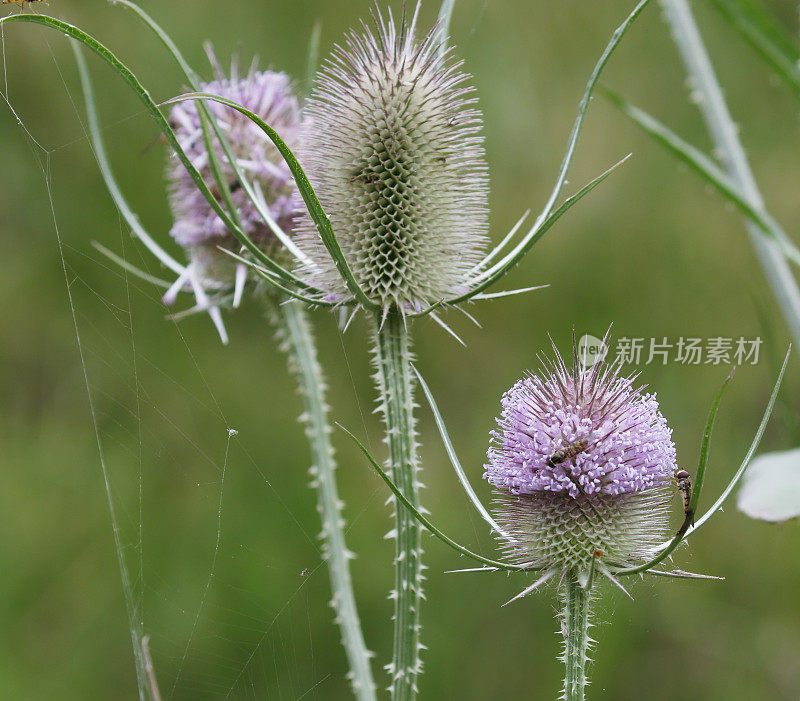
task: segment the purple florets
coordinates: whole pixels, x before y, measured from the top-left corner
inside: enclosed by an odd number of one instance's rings
[[[269,138],[244,115],[218,103],[206,101],[206,105],[227,139],[242,171],[257,193],[261,193],[273,218],[285,230],[291,229],[293,213],[297,207],[294,182],[287,165]],[[245,77],[239,77],[237,63],[233,64],[230,77],[226,76],[212,54],[211,58],[215,71],[215,80],[201,85],[202,91],[219,95],[240,103],[260,117],[277,131],[290,148],[296,148],[301,122],[299,105],[286,74],[251,68]],[[170,160],[167,175],[170,185],[170,202],[174,218],[171,234],[180,245],[189,248],[208,243],[215,245],[230,234],[224,224],[199,191],[182,164],[175,158]],[[170,112],[170,121],[179,142],[217,199],[222,201],[210,168],[197,102],[181,102]],[[244,231],[257,244],[263,246],[274,240],[273,235],[242,187],[222,148],[213,136],[216,156],[230,188]]]
[[[591,368],[583,368],[574,356],[571,373],[556,350],[557,362],[543,361],[542,373],[529,375],[515,384],[502,398],[502,415],[497,421],[499,430],[494,430],[484,477],[493,485],[512,494],[565,493],[575,497],[579,495],[621,495],[667,485],[677,469],[675,447],[671,437],[672,433],[659,409],[655,394],[642,394],[642,388],[633,389],[633,377],[619,377],[619,365],[604,366],[600,363]]]

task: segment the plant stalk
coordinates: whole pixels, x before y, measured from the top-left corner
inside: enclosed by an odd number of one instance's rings
[[[386,443],[389,449],[388,467],[394,483],[415,508],[419,509],[419,484],[413,396],[414,380],[411,365],[411,342],[400,313],[393,310],[382,323],[376,319],[375,344],[376,381],[379,394],[379,401],[386,428]],[[394,600],[394,649],[392,662],[388,667],[392,680],[390,690],[395,701],[406,701],[417,698],[417,678],[421,670],[420,653],[420,607],[422,595],[421,527],[409,511],[395,503],[395,588],[392,596]]]
[[[303,420],[313,459],[312,484],[317,494],[317,508],[322,521],[321,539],[324,559],[327,563],[332,592],[331,604],[336,614],[335,621],[339,626],[350,669],[348,676],[357,701],[375,701],[376,689],[370,665],[372,654],[366,647],[358,614],[348,562],[354,556],[346,548],[344,530],[345,523],[341,512],[343,504],[338,495],[335,477],[336,464],[330,438],[331,428],[328,421],[328,407],[325,401],[326,384],[318,361],[313,333],[303,305],[292,302],[270,308],[270,316],[276,328],[283,349],[288,355],[290,369],[296,378],[304,406]]]
[[[570,573],[566,578],[563,591],[564,604],[563,619],[563,630],[565,645],[563,660],[565,664],[565,677],[563,697],[564,701],[583,701],[585,693],[589,638],[588,631],[591,594],[589,588],[582,587],[574,573]]]
[[[738,129],[730,114],[712,64],[687,0],[660,0],[675,41],[689,76],[691,88],[700,98],[698,103],[722,165],[753,207],[759,210],[763,209],[764,203],[738,135]],[[787,260],[777,244],[764,235],[754,222],[745,219],[745,225],[753,247],[795,343],[795,347],[800,353],[800,291]]]

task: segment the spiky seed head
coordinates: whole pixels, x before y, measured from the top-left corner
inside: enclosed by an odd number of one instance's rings
[[[479,262],[488,227],[488,174],[480,129],[482,121],[468,77],[447,54],[443,55],[433,33],[417,44],[412,27],[377,14],[374,33],[364,24],[362,33],[351,33],[323,66],[307,108],[299,158],[329,218],[338,241],[358,283],[370,298],[382,306],[414,311],[466,291],[466,274]],[[348,292],[309,216],[299,221],[296,234],[314,262],[302,270],[309,282],[336,300],[348,300]]]
[[[527,375],[504,394],[497,430],[493,431],[485,477],[496,489],[496,518],[515,541],[504,543],[509,557],[518,564],[549,568],[586,570],[596,557],[605,563],[625,566],[647,558],[666,533],[672,491],[669,487],[677,470],[675,448],[667,422],[659,410],[656,396],[633,386],[633,377],[620,377],[620,366],[597,364],[588,369],[579,363],[574,351],[571,371],[556,350],[555,361],[543,358],[541,372]]]
[[[236,240],[199,191],[183,165],[174,155],[168,161],[166,173],[169,184],[169,200],[174,219],[171,235],[188,252],[197,273],[205,284],[217,287],[231,285],[233,264],[230,258],[218,250],[218,246],[239,249]],[[257,190],[261,190],[271,215],[284,231],[291,232],[297,206],[295,185],[287,165],[268,137],[254,124],[240,113],[218,103],[206,101],[206,106],[226,137],[240,169]],[[296,148],[301,121],[299,104],[287,75],[283,73],[257,70],[255,62],[243,77],[235,59],[228,77],[213,54],[209,53],[216,79],[200,85],[202,91],[222,96],[240,103],[274,127],[291,148]],[[202,176],[214,196],[224,205],[213,175],[204,139],[198,105],[195,101],[185,101],[173,107],[170,114],[170,123],[180,144]],[[276,246],[276,239],[243,188],[216,137],[212,135],[215,155],[230,189],[244,232],[267,253]]]

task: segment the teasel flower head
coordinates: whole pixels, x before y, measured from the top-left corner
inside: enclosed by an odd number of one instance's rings
[[[434,31],[417,43],[414,36],[415,21],[398,23],[375,12],[375,31],[364,25],[361,33],[351,33],[321,69],[314,92],[307,103],[299,160],[329,218],[338,243],[358,285],[376,308],[415,312],[468,291],[468,275],[479,264],[488,228],[488,176],[481,131],[481,118],[468,76],[443,48]],[[303,216],[297,226],[297,241],[312,260],[299,269],[307,283],[320,291],[327,301],[350,302],[350,293],[322,242],[311,217]]]
[[[248,268],[219,249],[239,250],[238,243],[200,191],[181,162],[173,155],[167,163],[166,174],[169,185],[169,200],[174,219],[170,235],[185,249],[190,261],[184,272],[164,297],[164,302],[171,305],[180,289],[190,286],[196,293],[198,286],[208,293],[234,289],[234,307],[239,304]],[[203,102],[226,139],[241,172],[261,201],[261,205],[284,232],[291,234],[298,203],[295,184],[287,165],[275,146],[255,124],[240,113],[216,102]],[[214,80],[200,85],[200,91],[221,96],[239,103],[278,129],[286,143],[295,148],[299,137],[301,121],[300,107],[288,76],[284,73],[258,70],[255,60],[246,74],[240,75],[239,63],[234,59],[228,76],[209,49],[209,55],[215,74]],[[227,182],[242,230],[258,248],[280,259],[281,245],[241,183],[222,146],[212,132],[211,138],[215,155],[223,177]],[[214,176],[204,136],[198,101],[183,101],[172,107],[169,119],[179,143],[201,175],[214,196],[225,206]]]
[[[621,377],[619,364],[583,367],[574,351],[571,371],[556,349],[554,361],[542,357],[542,369],[519,380],[502,398],[502,409],[488,454],[485,477],[496,489],[495,517],[508,536],[502,540],[510,560],[517,564],[552,571],[587,573],[596,561],[615,568],[631,567],[650,558],[668,530],[669,504],[676,491],[670,487],[678,470],[670,428],[660,411],[656,397],[634,386],[634,377]]]

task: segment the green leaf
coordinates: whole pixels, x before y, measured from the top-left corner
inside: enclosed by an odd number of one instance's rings
[[[541,235],[540,230],[546,226],[550,226],[559,217],[552,217],[554,207],[566,182],[567,173],[571,163],[589,104],[601,74],[607,63],[633,22],[645,8],[651,0],[641,0],[613,34],[611,40],[602,53],[591,74],[578,107],[578,113],[569,137],[566,152],[558,173],[555,185],[545,206],[538,216],[531,229],[503,259],[487,271],[479,275],[479,279],[489,278],[491,282],[480,286],[479,292],[510,271],[520,260]],[[461,301],[470,295],[466,295],[457,300]]]
[[[582,188],[576,193],[570,197],[543,222],[532,236],[527,236],[521,241],[517,245],[505,260],[512,262],[504,264],[498,268],[493,268],[493,272],[481,282],[470,289],[467,293],[455,298],[446,300],[446,304],[455,304],[472,298],[479,293],[491,286],[511,270],[552,226],[564,214],[575,204],[590,192],[628,159],[631,155],[628,155]]]
[[[317,20],[313,27],[309,42],[306,70],[306,94],[310,96],[315,85],[317,70],[318,72],[320,50],[322,26],[321,20]]]
[[[610,90],[604,88],[603,92],[608,99],[670,153],[699,175],[754,223],[777,244],[785,256],[796,264],[800,265],[800,250],[789,238],[778,223],[764,210],[751,204],[749,199],[726,173],[710,158],[698,149],[682,139],[670,129],[645,112],[627,102],[622,97]]]
[[[712,0],[712,3],[729,23],[777,74],[796,96],[800,100],[800,49],[791,36],[762,5],[754,0]]]
[[[368,309],[376,309],[380,306],[368,298],[355,279],[336,239],[329,220],[302,168],[292,152],[278,134],[257,115],[240,104],[226,98],[208,93],[189,93],[166,101],[164,104],[171,104],[187,100],[210,100],[231,107],[255,123],[270,139],[284,158],[294,178],[299,191],[326,247],[349,290],[362,306]]]
[[[741,488],[737,496],[737,508],[752,518],[770,522],[781,522],[800,516],[800,448],[762,454],[755,458],[744,474]]]
[[[171,283],[148,273],[131,264],[126,260],[96,241],[92,241],[91,245],[103,255],[108,258],[117,265],[139,278],[157,286],[167,289],[171,287]]]
[[[448,537],[436,527],[412,505],[355,435],[341,425],[335,424],[349,436],[365,456],[373,468],[387,485],[400,503],[415,519],[433,535],[460,554],[465,555],[480,563],[499,569],[507,571],[530,571],[534,568],[528,568],[492,560],[481,556],[467,549]]]
[[[693,490],[691,495],[689,508],[692,515],[696,512],[704,481],[709,451],[711,437],[716,417],[724,392],[734,375],[735,367],[724,381],[713,403],[708,417],[701,444],[701,448]]]
[[[498,525],[485,508],[472,487],[459,461],[445,424],[431,391],[429,387],[415,366],[412,365],[412,369],[416,376],[430,406],[447,454],[456,473],[457,477],[468,497],[486,523],[496,532],[513,543],[512,538]]]
[[[436,26],[434,30],[435,36],[435,42],[440,45],[440,53],[444,54],[447,52],[450,30],[450,26],[455,4],[455,0],[443,0],[439,13]]]
[[[125,198],[115,178],[108,159],[101,133],[93,90],[85,60],[74,42],[73,48],[79,72],[87,115],[89,131],[96,160],[100,171],[107,188],[118,210],[134,234],[156,257],[161,263],[179,275],[184,271],[185,267],[176,260],[163,249],[144,228]]]
[[[733,477],[720,496],[704,515],[696,522],[695,526],[691,528],[687,536],[691,535],[716,513],[736,486],[750,463],[760,443],[769,420],[783,380],[788,363],[791,350],[791,345],[787,352],[777,380],[754,438],[742,462]]]
[[[791,351],[791,345],[787,352],[780,372],[764,413],[752,443],[745,457],[736,473],[722,494],[707,512],[690,527],[691,521],[689,513],[674,538],[663,545],[659,554],[650,561],[637,567],[615,569],[613,574],[634,574],[647,571],[668,557],[684,539],[691,535],[711,517],[722,505],[735,486],[750,462],[760,442],[770,417],[781,386]],[[704,435],[697,481],[702,482],[708,453],[708,444],[716,415],[723,392],[731,378],[730,375],[725,381],[713,404],[708,418]],[[696,484],[692,496],[693,503],[700,494]]]
[[[235,253],[221,246],[217,246],[218,250],[240,263],[252,269],[267,282],[291,297],[312,306],[323,307],[335,307],[335,303],[329,302],[319,299],[309,297],[301,294],[281,284],[278,278],[266,269],[259,266],[251,260]]]

